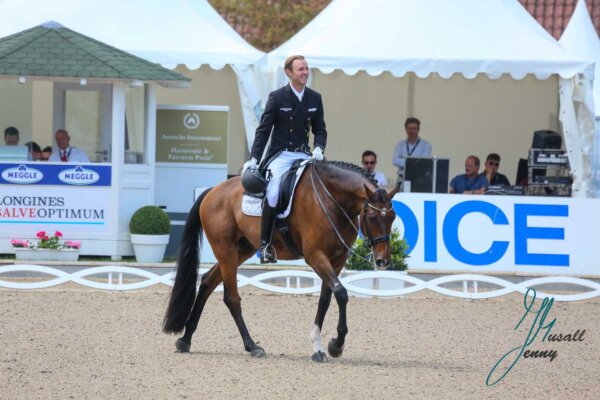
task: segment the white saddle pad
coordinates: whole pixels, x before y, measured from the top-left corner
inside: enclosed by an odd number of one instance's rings
[[[243,196],[241,209],[244,214],[250,216],[255,216],[259,217],[262,216],[262,199],[247,195],[244,194]],[[283,213],[277,215],[278,218],[282,219],[286,218],[290,214],[295,192],[296,187],[299,180],[306,166],[307,165],[303,165],[297,170],[296,175],[296,179],[295,181],[291,199],[286,209]]]

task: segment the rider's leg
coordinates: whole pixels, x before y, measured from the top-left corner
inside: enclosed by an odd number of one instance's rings
[[[277,260],[275,250],[271,243],[273,235],[273,231],[275,220],[275,208],[269,205],[268,201],[264,201],[261,224],[261,240],[260,259],[261,263],[275,263]]]

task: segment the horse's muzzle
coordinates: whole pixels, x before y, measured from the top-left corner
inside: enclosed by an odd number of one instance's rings
[[[379,258],[375,260],[375,266],[376,270],[387,270],[390,264],[390,259],[385,258]]]

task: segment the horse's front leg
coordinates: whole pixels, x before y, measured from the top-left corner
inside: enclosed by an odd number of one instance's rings
[[[322,326],[325,316],[330,304],[331,295],[334,295],[339,308],[339,316],[337,328],[338,336],[329,342],[328,349],[330,356],[334,357],[338,357],[342,354],[346,336],[348,332],[346,313],[346,308],[348,300],[348,296],[347,291],[340,282],[337,276],[342,268],[340,267],[333,268],[326,257],[321,256],[315,259],[307,260],[317,274],[323,281],[322,287],[315,324],[311,333],[311,339],[315,348],[315,352],[312,357],[313,361],[320,362],[327,361],[320,340]]]
[[[314,352],[311,358],[316,362],[323,362],[327,361],[325,350],[321,343],[321,333],[324,320],[326,314],[330,305],[332,293],[331,289],[323,282],[321,287],[321,291],[318,304],[318,309],[313,328],[310,334],[310,338],[313,344]]]

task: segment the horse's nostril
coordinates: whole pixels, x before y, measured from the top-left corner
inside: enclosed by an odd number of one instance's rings
[[[376,261],[376,265],[377,267],[381,267],[383,263],[383,260],[381,259],[377,259]]]

